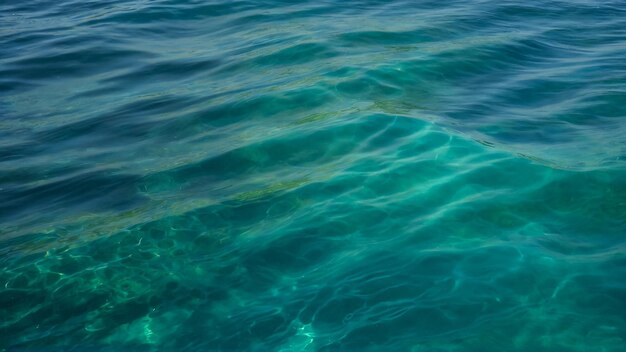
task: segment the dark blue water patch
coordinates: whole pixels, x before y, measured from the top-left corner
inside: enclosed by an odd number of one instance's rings
[[[102,23],[128,23],[139,24],[160,23],[174,21],[181,21],[197,20],[222,16],[239,13],[247,9],[256,7],[249,2],[243,1],[236,1],[228,4],[213,4],[197,5],[199,4],[188,5],[178,2],[171,3],[163,2],[159,5],[142,7],[125,12],[112,14],[101,19],[91,20],[82,25],[94,25]]]
[[[179,61],[168,63],[161,63],[149,65],[141,70],[136,69],[131,73],[124,74],[111,78],[107,79],[102,83],[109,83],[133,81],[140,85],[146,80],[153,80],[161,82],[171,80],[178,80],[193,77],[194,73],[205,72],[220,65],[220,60],[201,60],[199,61]]]
[[[105,211],[130,209],[139,205],[142,199],[135,186],[139,178],[129,175],[116,175],[112,172],[82,173],[68,177],[62,177],[50,180],[40,185],[31,185],[25,184],[20,186],[3,184],[2,205],[0,209],[2,214],[2,221],[15,221],[21,217],[32,217],[32,213],[44,213],[49,218],[63,212],[67,216],[72,213],[83,213],[91,211]]]
[[[52,78],[67,77],[74,77],[101,72],[102,63],[113,64],[113,62],[118,61],[121,67],[122,63],[145,56],[140,52],[129,50],[105,50],[95,47],[88,47],[72,52],[67,52],[42,58],[30,58],[11,63],[0,74],[26,80],[40,81]]]

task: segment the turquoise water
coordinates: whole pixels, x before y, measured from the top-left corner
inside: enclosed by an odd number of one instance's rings
[[[7,0],[0,2],[0,351],[626,351],[626,4],[621,1],[285,1]]]

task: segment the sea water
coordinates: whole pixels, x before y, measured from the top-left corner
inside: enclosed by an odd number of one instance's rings
[[[626,345],[626,2],[614,0],[349,1],[3,0],[0,6],[0,351],[625,351]]]

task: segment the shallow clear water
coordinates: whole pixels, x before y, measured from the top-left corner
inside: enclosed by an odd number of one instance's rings
[[[623,1],[278,1],[93,1],[11,0],[0,3],[0,342],[0,350],[281,351],[624,351],[626,344],[626,5]]]

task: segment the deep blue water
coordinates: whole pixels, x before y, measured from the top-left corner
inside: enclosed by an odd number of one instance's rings
[[[3,0],[0,9],[0,351],[625,351],[626,343],[626,1],[592,1],[293,1]]]

